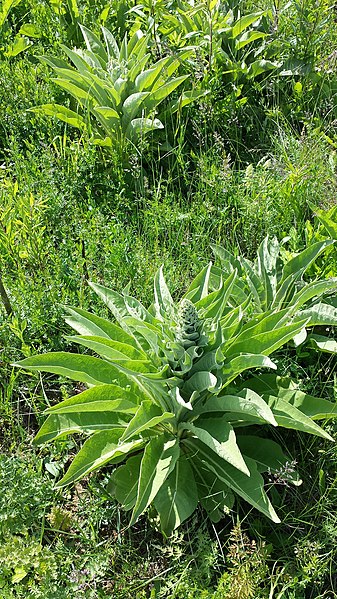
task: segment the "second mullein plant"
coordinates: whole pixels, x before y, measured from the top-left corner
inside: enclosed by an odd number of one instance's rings
[[[337,415],[336,405],[332,402],[304,394],[290,379],[280,378],[275,373],[277,366],[269,356],[301,333],[310,322],[307,316],[294,313],[293,307],[255,314],[249,295],[241,304],[238,299],[242,291],[237,270],[224,277],[210,263],[196,277],[179,303],[174,302],[160,268],[154,279],[154,304],[147,309],[137,299],[94,283],[90,285],[114,315],[114,323],[81,309],[67,308],[66,322],[78,333],[67,339],[92,351],[97,356],[79,353],[55,352],[27,358],[17,364],[22,368],[59,374],[89,385],[88,389],[46,410],[48,416],[35,439],[35,443],[45,443],[80,432],[86,440],[57,487],[70,485],[101,467],[109,468],[111,475],[107,490],[130,512],[131,526],[151,506],[160,519],[161,530],[167,536],[192,514],[199,503],[215,523],[232,509],[239,498],[275,522],[279,522],[279,518],[266,493],[264,475],[284,471],[289,483],[297,485],[301,482],[297,473],[286,468],[289,458],[268,432],[276,426],[333,439],[315,420]],[[302,279],[303,270],[298,269],[298,282]]]

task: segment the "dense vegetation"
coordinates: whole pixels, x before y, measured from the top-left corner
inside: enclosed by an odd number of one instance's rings
[[[69,598],[306,599],[337,598],[336,444],[336,350],[337,204],[336,6],[326,0],[273,1],[159,0],[61,1],[3,0],[0,9],[0,370],[0,595],[5,599],[26,597]],[[111,421],[82,416],[83,401],[97,401],[101,380],[91,365],[111,359],[115,366],[122,351],[130,351],[131,385],[119,371],[119,385],[125,389],[123,418],[116,416],[114,439],[132,439],[127,465],[106,458],[100,470],[83,466],[83,450]],[[141,457],[164,451],[169,450],[170,472],[151,493],[144,486],[132,500],[125,492],[126,472],[138,479]],[[165,498],[180,463],[181,479],[193,480],[178,517],[168,519]],[[208,442],[208,457],[214,454],[214,437],[230,465],[225,469],[217,457],[209,473],[200,456]],[[232,407],[224,427],[218,426],[221,396],[231,397]],[[145,389],[136,411],[129,401],[140,378]],[[119,336],[118,352],[107,338],[107,319],[122,326],[108,329]],[[151,423],[141,443],[135,436],[140,417]],[[248,399],[250,404],[249,434],[243,434],[242,421]],[[192,479],[185,453],[199,454]],[[178,430],[183,455],[168,445]],[[245,486],[247,468],[256,484],[253,492]],[[83,446],[84,436],[67,434],[78,430],[91,435]],[[233,486],[230,467],[241,473]],[[37,441],[54,440],[47,445],[31,443],[40,429]],[[254,345],[252,331],[266,336]],[[78,360],[89,367],[78,376]],[[154,404],[159,393],[166,411]],[[198,401],[197,421],[191,410]]]

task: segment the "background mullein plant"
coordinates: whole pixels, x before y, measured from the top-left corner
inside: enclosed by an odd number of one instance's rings
[[[240,277],[237,283],[240,289],[240,293],[232,293],[232,302],[245,301],[250,297],[252,310],[257,315],[269,311],[280,311],[286,308],[293,317],[299,319],[308,318],[307,325],[311,327],[318,326],[337,326],[337,309],[336,305],[337,277],[314,279],[308,282],[304,278],[305,273],[315,262],[320,255],[327,251],[335,251],[335,238],[325,238],[319,241],[315,241],[307,248],[295,255],[284,264],[281,257],[282,247],[289,238],[285,238],[280,244],[276,237],[271,238],[267,236],[259,246],[256,260],[253,262],[242,256],[235,256],[223,247],[212,244],[213,251],[220,261],[221,269],[213,267],[214,275],[226,276],[236,269]],[[313,342],[319,340],[326,343],[325,348],[329,347],[328,338],[312,333],[309,338]],[[298,337],[294,339],[297,344],[303,343],[308,337],[304,328]]]
[[[57,104],[46,104],[30,109],[36,113],[55,117],[85,132],[94,144],[105,147],[115,152],[125,163],[131,145],[135,148],[149,133],[159,129],[164,129],[163,121],[201,95],[191,90],[185,90],[178,100],[170,101],[160,115],[159,106],[190,76],[186,74],[174,76],[183,62],[193,54],[193,48],[187,47],[154,62],[148,49],[149,37],[139,29],[130,36],[126,33],[120,46],[111,31],[104,27],[101,28],[104,43],[89,29],[80,25],[86,49],[61,47],[74,66],[70,66],[68,62],[58,57],[41,56],[41,60],[54,69],[56,76],[53,81],[72,96],[76,102],[76,110]]]
[[[263,473],[286,471],[288,460],[280,445],[265,435],[269,427],[283,427],[305,432],[331,440],[331,436],[316,423],[317,419],[336,416],[336,404],[300,392],[291,380],[261,373],[261,369],[277,369],[269,356],[301,333],[311,323],[308,315],[294,312],[293,306],[252,314],[253,302],[250,296],[242,297],[241,279],[235,269],[225,279],[210,263],[196,276],[179,304],[174,303],[160,268],[154,279],[154,304],[147,309],[127,292],[120,294],[93,282],[91,286],[115,316],[116,324],[81,309],[67,308],[66,322],[79,334],[68,337],[69,341],[91,350],[99,356],[59,352],[26,358],[16,365],[23,368],[61,374],[89,385],[87,390],[46,410],[48,417],[36,437],[36,443],[44,443],[74,433],[82,433],[88,437],[58,486],[62,487],[75,482],[101,466],[116,465],[107,488],[131,515],[129,524],[133,525],[150,504],[158,514],[162,531],[167,536],[193,513],[199,502],[215,523],[234,506],[235,497],[240,497],[275,522],[279,519],[265,491]],[[297,473],[290,471],[288,481],[296,485],[301,482]],[[251,378],[243,376],[255,370],[258,376]],[[259,437],[256,425],[261,426],[264,434]]]

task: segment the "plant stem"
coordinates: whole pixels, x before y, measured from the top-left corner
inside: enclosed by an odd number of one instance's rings
[[[0,295],[6,312],[9,317],[13,314],[13,310],[8,296],[5,288],[2,281],[2,276],[0,271]]]

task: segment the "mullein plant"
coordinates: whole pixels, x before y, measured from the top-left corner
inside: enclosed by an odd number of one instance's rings
[[[210,263],[196,277],[179,303],[173,301],[161,268],[154,277],[154,303],[148,309],[126,291],[121,294],[95,283],[90,286],[112,311],[114,323],[82,309],[66,308],[66,322],[77,332],[67,339],[97,354],[56,352],[26,358],[16,365],[29,371],[44,371],[65,376],[88,385],[88,389],[45,410],[48,416],[34,440],[38,444],[65,438],[68,434],[81,433],[85,440],[65,475],[56,485],[60,488],[72,484],[103,466],[113,469],[107,489],[130,514],[130,526],[149,508],[159,517],[162,532],[167,536],[192,514],[199,502],[213,522],[217,522],[232,508],[238,497],[276,523],[279,518],[265,491],[264,475],[285,471],[288,482],[298,486],[301,482],[297,473],[286,468],[289,460],[278,443],[267,436],[271,427],[283,427],[315,435],[332,441],[331,436],[317,424],[316,419],[336,416],[337,408],[334,403],[302,393],[292,382],[268,372],[277,368],[269,356],[302,332],[310,322],[306,315],[298,317],[288,308],[251,315],[252,301],[250,295],[241,303],[235,300],[236,289],[240,293],[240,281],[236,269],[225,278],[214,273]]]
[[[284,309],[296,320],[306,318],[310,332],[313,326],[328,327],[337,326],[337,307],[336,303],[337,277],[322,278],[306,281],[304,277],[306,272],[323,252],[335,252],[335,239],[327,238],[319,241],[315,241],[302,251],[294,255],[284,264],[281,255],[282,249],[288,238],[279,242],[276,237],[271,238],[267,236],[260,245],[254,263],[242,256],[236,257],[223,247],[216,245],[212,245],[213,252],[220,261],[220,268],[213,267],[213,275],[220,278],[228,275],[235,270],[239,273],[238,288],[231,295],[231,301],[237,305],[250,297],[251,311],[257,315],[271,311],[278,312]],[[303,328],[293,340],[297,346],[305,341],[325,351],[332,353],[336,353],[336,342],[323,335],[318,335],[312,331],[307,337],[307,328]]]
[[[104,27],[101,28],[103,41],[90,30],[80,25],[86,48],[70,48],[60,45],[72,64],[59,57],[42,56],[40,60],[52,67],[56,75],[53,82],[72,96],[76,103],[76,110],[57,104],[46,104],[30,109],[38,114],[55,117],[79,129],[87,134],[91,142],[109,149],[117,154],[123,162],[127,162],[131,147],[137,148],[140,142],[156,130],[163,129],[165,120],[201,95],[192,89],[186,90],[169,102],[168,97],[190,77],[186,74],[175,76],[182,64],[193,55],[193,48],[189,47],[154,62],[148,49],[149,37],[140,30],[135,30],[129,37],[126,33],[120,46],[111,32]]]

